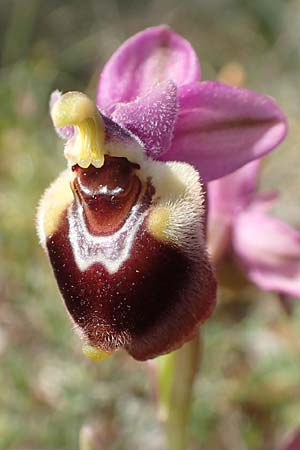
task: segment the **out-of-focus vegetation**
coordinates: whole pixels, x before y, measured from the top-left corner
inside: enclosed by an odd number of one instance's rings
[[[215,79],[228,63],[239,62],[245,75],[244,85],[275,97],[289,117],[290,137],[268,160],[264,168],[263,187],[281,189],[281,199],[273,213],[299,227],[300,105],[300,2],[296,0],[189,0],[183,1],[71,0],[2,0],[0,4],[1,50],[0,89],[0,215],[1,219],[0,304],[0,450],[77,450],[80,427],[84,424],[92,425],[99,435],[98,450],[163,450],[163,435],[156,415],[145,365],[136,363],[121,353],[98,365],[82,357],[79,341],[73,334],[45,256],[38,244],[35,232],[35,209],[42,192],[64,167],[62,147],[54,133],[47,113],[49,93],[53,90],[84,90],[94,95],[101,66],[124,39],[147,26],[166,22],[190,40],[200,56],[204,79]],[[195,449],[212,450],[276,450],[289,430],[300,424],[300,309],[296,298],[292,318],[287,315],[275,295],[260,293],[250,286],[239,290],[225,286],[214,318],[204,327],[205,348],[202,369],[196,384],[190,430]]]

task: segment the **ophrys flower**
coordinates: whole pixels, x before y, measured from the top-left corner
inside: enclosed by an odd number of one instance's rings
[[[69,166],[45,193],[40,205],[38,219],[40,238],[49,255],[59,287],[70,315],[87,345],[86,352],[96,358],[122,347],[137,359],[147,359],[173,350],[195,335],[200,324],[209,317],[215,304],[216,284],[212,268],[206,251],[204,193],[200,180],[208,181],[228,173],[273,148],[285,136],[285,118],[273,100],[248,91],[210,82],[199,83],[200,69],[196,55],[189,43],[165,26],[148,29],[132,38],[120,48],[107,64],[101,76],[96,106],[84,94],[72,92],[62,95],[55,91],[51,104],[51,113],[55,128],[66,140],[65,153]]]

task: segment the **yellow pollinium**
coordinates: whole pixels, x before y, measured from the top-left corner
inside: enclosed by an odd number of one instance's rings
[[[98,111],[96,106],[89,97],[82,93],[73,91],[75,92],[69,92],[61,96],[55,104],[51,113],[53,122],[55,127],[75,126],[76,132],[74,136],[66,145],[65,155],[72,165],[77,164],[85,169],[91,164],[97,168],[103,167],[104,161],[104,150],[105,128],[102,118]]]
[[[85,356],[91,360],[97,362],[97,361],[101,361],[111,356],[112,352],[106,352],[99,349],[88,344],[84,344],[82,347],[82,351]]]

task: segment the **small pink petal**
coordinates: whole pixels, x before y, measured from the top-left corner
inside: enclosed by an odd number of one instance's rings
[[[274,201],[278,199],[278,193],[273,191],[261,194],[256,193],[258,182],[261,160],[258,159],[247,164],[236,171],[226,176],[208,183],[207,187],[208,193],[208,239],[210,252],[214,259],[221,260],[228,249],[231,238],[231,230],[237,215],[241,213],[254,203],[256,209],[265,212],[273,205]]]
[[[286,445],[282,446],[280,450],[300,450],[300,432],[298,429],[291,437]]]
[[[220,261],[227,252],[231,238],[231,228],[235,218],[238,213],[247,207],[254,197],[257,183],[257,179],[260,163],[259,159],[248,164],[231,174],[211,182],[207,184],[208,196],[208,244],[210,253],[215,263],[219,263]]]
[[[287,130],[286,120],[283,113],[274,101],[269,97],[258,94],[248,90],[230,86],[222,83],[208,81],[182,86],[179,90],[179,111],[178,118],[175,128],[172,146],[162,159],[186,161],[194,165],[199,171],[204,181],[210,181],[228,174],[239,168],[245,164],[266,154],[280,143],[285,137]]]
[[[105,66],[101,75],[98,88],[97,104],[107,115],[111,113],[114,105],[119,102],[129,102],[144,94],[155,84],[167,80],[173,80],[178,86],[195,81],[200,79],[200,68],[197,56],[189,42],[174,32],[167,26],[163,25],[146,29],[127,40],[113,55]]]
[[[246,165],[234,172],[226,176],[213,181],[208,184],[209,208],[209,216],[220,216],[225,215],[231,217],[245,208],[252,200],[254,198],[258,182],[258,175],[260,167],[260,160],[256,160]]]
[[[72,126],[66,126],[64,127],[55,127],[55,129],[57,133],[62,139],[69,140],[74,134],[74,127]],[[50,116],[54,105],[57,101],[62,95],[61,91],[56,90],[51,94],[49,104],[50,114]]]
[[[267,215],[262,212],[259,206],[254,205],[246,211],[238,215],[234,224],[232,242],[234,252],[250,280],[259,286],[261,289],[273,291],[293,296],[300,296],[300,232],[295,230],[287,224],[273,217]]]
[[[123,127],[127,129],[140,138],[144,145],[149,156],[155,158],[170,148],[177,112],[177,89],[175,83],[171,81],[166,81],[157,85],[148,93],[145,96],[137,98],[134,102],[119,104],[112,115],[113,120]]]

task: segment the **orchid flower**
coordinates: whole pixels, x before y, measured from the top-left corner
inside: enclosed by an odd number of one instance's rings
[[[208,222],[210,249],[219,263],[226,254],[231,254],[239,266],[245,273],[250,281],[254,283],[262,290],[273,291],[286,295],[300,297],[300,230],[296,230],[287,224],[267,213],[277,198],[277,194],[273,192],[262,194],[257,192],[258,177],[260,166],[260,160],[249,163],[237,171],[223,178],[210,183],[208,188],[209,206]]]
[[[164,25],[147,29],[125,42],[108,61],[100,77],[96,105],[84,94],[71,92],[61,95],[57,90],[52,96],[50,104],[51,116],[56,130],[66,140],[65,151],[68,167],[48,189],[41,200],[38,215],[38,231],[42,245],[48,253],[60,291],[72,319],[84,342],[84,353],[92,358],[99,359],[119,348],[124,348],[136,359],[145,360],[174,350],[193,337],[215,308],[216,282],[206,248],[206,218],[203,183],[225,175],[273,149],[286,135],[285,117],[272,98],[214,82],[200,82],[200,66],[194,50],[186,40]]]

